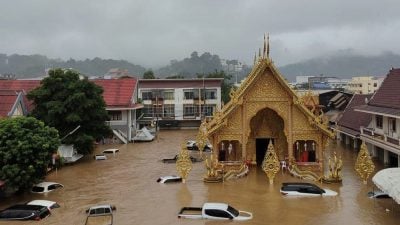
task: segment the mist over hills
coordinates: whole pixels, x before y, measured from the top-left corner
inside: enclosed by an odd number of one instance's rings
[[[350,78],[353,76],[361,76],[365,75],[378,76],[386,75],[391,67],[400,67],[400,55],[388,52],[375,56],[364,56],[355,54],[351,52],[339,52],[332,55],[321,57],[279,67],[280,72],[288,81],[294,81],[296,76],[318,76],[322,74],[325,76],[333,76],[341,78]],[[41,55],[12,55],[0,54],[0,74],[15,74],[17,78],[31,78],[45,76],[45,70],[49,68],[72,68],[87,76],[101,76],[107,73],[110,69],[114,68],[127,69],[129,73],[137,77],[142,77],[143,73],[147,70],[145,67],[131,63],[125,60],[102,59],[97,57],[93,59],[79,60],[70,59],[66,61],[59,59],[51,59]],[[199,74],[214,72],[216,70],[224,70],[218,55],[213,55],[207,52],[200,55],[194,51],[190,56],[181,60],[171,60],[170,64],[153,71],[156,77],[161,78],[172,76],[176,76],[188,78],[192,78]],[[236,74],[239,80],[246,76],[252,67],[244,65],[242,71]],[[237,60],[225,60],[229,63],[238,63]]]
[[[351,53],[339,53],[329,56],[311,59],[306,61],[293,64],[286,65],[279,68],[280,72],[290,81],[294,81],[296,76],[318,76],[322,74],[325,76],[334,76],[340,78],[350,78],[354,76],[385,76],[392,67],[400,67],[400,56],[390,52],[386,52],[376,56],[364,56]]]

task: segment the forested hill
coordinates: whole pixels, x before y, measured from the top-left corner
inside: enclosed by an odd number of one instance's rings
[[[361,76],[365,75],[378,76],[386,75],[392,67],[396,68],[400,68],[400,56],[389,52],[376,56],[364,56],[352,54],[338,54],[331,56],[317,58],[294,64],[287,65],[279,68],[280,72],[290,81],[294,81],[296,76],[318,76],[322,74],[325,76],[335,76],[341,78],[350,78],[354,76]]]
[[[53,68],[72,68],[87,76],[101,76],[107,73],[110,69],[114,68],[127,69],[132,75],[141,76],[146,69],[139,65],[135,65],[127,61],[123,60],[104,59],[98,58],[82,60],[76,60],[72,59],[65,61],[58,59],[50,59],[45,56],[39,55],[16,55],[18,54],[10,55],[0,54],[0,74],[12,74],[16,75],[16,78],[30,78],[44,76],[46,69]]]
[[[316,58],[297,63],[279,67],[279,71],[284,75],[287,80],[294,81],[296,76],[318,76],[322,74],[325,76],[334,76],[342,78],[350,78],[354,76],[359,76],[368,75],[377,76],[386,75],[391,67],[400,68],[400,55],[390,53],[386,53],[376,56],[363,56],[350,53],[340,53],[332,55]],[[31,78],[45,75],[45,70],[49,68],[72,68],[85,75],[92,76],[101,76],[105,74],[112,68],[126,69],[131,74],[137,77],[142,77],[147,68],[133,64],[125,60],[102,59],[98,58],[82,60],[76,60],[72,59],[65,61],[58,59],[50,59],[45,56],[39,55],[10,55],[0,54],[0,74],[15,74],[17,78]],[[250,71],[251,67],[244,65],[242,71],[235,73],[230,72],[226,66],[223,66],[218,55],[213,55],[207,52],[200,55],[194,51],[190,56],[181,60],[171,60],[170,64],[153,71],[156,78],[176,77],[193,78],[200,74],[206,74],[223,70],[228,74],[234,75],[232,81],[243,79]],[[236,65],[238,60],[225,60],[226,63]]]

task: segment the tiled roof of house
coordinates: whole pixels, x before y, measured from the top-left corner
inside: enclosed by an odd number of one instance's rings
[[[121,79],[99,79],[91,80],[96,84],[102,87],[104,91],[103,96],[105,102],[108,108],[128,107],[130,108],[136,106],[132,102],[134,99],[134,95],[137,82],[137,79],[133,78],[125,78]]]
[[[368,101],[371,98],[372,94],[354,94],[349,103],[345,109],[341,117],[338,122],[339,130],[341,130],[347,133],[349,133],[353,135],[357,135],[360,134],[360,127],[362,126],[367,127],[369,124],[371,120],[371,114],[364,113],[360,112],[354,110],[354,107],[363,105],[367,105],[365,100],[367,97]]]
[[[382,107],[389,108],[400,109],[400,69],[393,69],[395,68],[391,69],[383,82],[380,87],[373,96],[368,104],[370,106]]]
[[[26,93],[39,86],[41,81],[42,80],[0,80],[0,89],[3,90],[22,90]]]
[[[0,90],[0,118],[3,117],[8,117],[8,115],[12,109],[16,102],[18,98],[18,93],[17,91],[9,90]]]

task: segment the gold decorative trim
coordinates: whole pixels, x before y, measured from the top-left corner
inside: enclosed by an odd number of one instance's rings
[[[273,181],[276,174],[279,170],[280,168],[280,164],[272,143],[273,142],[269,142],[268,148],[263,161],[262,164],[262,168],[264,172],[265,172],[269,179],[269,183],[273,185]]]
[[[355,169],[365,184],[367,184],[367,180],[371,173],[374,171],[375,167],[374,163],[373,163],[366,146],[365,142],[363,141],[360,148],[359,154],[358,154],[355,166]]]
[[[182,178],[182,182],[185,183],[186,179],[192,168],[192,162],[190,158],[190,156],[186,147],[186,145],[187,144],[183,143],[181,145],[181,150],[177,157],[176,168],[178,172]]]

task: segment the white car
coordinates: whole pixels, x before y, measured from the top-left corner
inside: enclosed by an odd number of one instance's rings
[[[112,149],[107,149],[103,150],[103,152],[101,153],[106,154],[111,154],[115,155],[118,151],[119,153],[119,149],[114,148]]]
[[[64,187],[62,184],[54,182],[42,182],[37,184],[32,187],[31,192],[36,193],[45,193],[50,192],[56,189]]]
[[[48,208],[50,210],[57,208],[60,208],[60,205],[53,201],[43,200],[35,200],[28,202],[27,205],[35,205],[44,206]]]
[[[197,145],[196,142],[197,141],[190,140],[188,142],[187,140],[186,146],[188,150],[199,150]],[[208,152],[212,150],[213,147],[212,146],[210,143],[207,143],[204,147],[203,151],[204,151]]]
[[[314,184],[310,183],[300,183],[302,182],[297,183],[293,182],[295,183],[282,183],[282,187],[281,187],[280,191],[282,195],[293,196],[336,196],[338,193],[329,189],[323,189]]]
[[[170,176],[164,176],[157,179],[157,182],[160,183],[169,183],[178,182],[182,182],[182,178],[178,176],[172,175]]]
[[[382,191],[378,190],[377,191],[369,192],[368,193],[369,198],[390,198],[390,196],[386,193]]]
[[[106,160],[107,159],[106,155],[102,154],[96,154],[94,157],[95,160]]]

